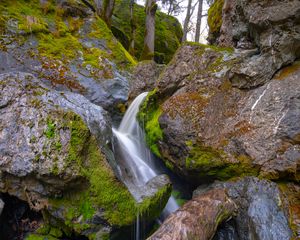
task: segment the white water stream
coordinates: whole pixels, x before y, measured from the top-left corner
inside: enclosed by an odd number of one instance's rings
[[[154,163],[155,159],[146,145],[143,131],[140,127],[136,119],[139,107],[147,95],[147,91],[136,97],[126,112],[118,129],[119,130],[113,129],[113,132],[117,140],[118,151],[118,155],[117,159],[119,159],[118,163],[121,177],[128,188],[135,197],[138,198],[135,194],[134,188],[143,186],[154,177],[158,175],[157,170]],[[179,208],[179,207],[174,198],[171,196],[161,216],[164,218]],[[135,239],[140,239],[137,235]],[[136,234],[139,235],[139,229]],[[137,229],[138,227],[139,223],[137,223]]]

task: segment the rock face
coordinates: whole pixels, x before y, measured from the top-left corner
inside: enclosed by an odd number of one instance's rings
[[[232,54],[221,48],[209,47],[198,45],[186,45],[178,52],[173,61],[161,75],[156,85],[156,90],[150,94],[141,109],[140,118],[144,120],[148,142],[153,152],[165,160],[168,167],[190,179],[206,180],[219,179],[227,179],[233,176],[248,175],[258,175],[272,179],[281,179],[299,181],[299,167],[300,155],[298,137],[300,130],[298,126],[299,104],[299,96],[298,81],[300,74],[299,62],[282,70],[267,84],[258,88],[246,91],[232,87],[228,77],[230,69],[241,56],[246,56],[247,52],[241,55],[236,53]]]
[[[129,88],[127,80],[128,74],[125,70],[135,65],[135,61],[114,37],[112,33],[101,19],[97,19],[91,11],[80,1],[57,1],[57,3],[46,1],[19,1],[15,3],[5,0],[0,7],[0,73],[19,71],[31,73],[50,87],[60,91],[73,91],[83,95],[95,104],[100,105],[111,113],[119,112],[118,105],[126,102]]]
[[[159,65],[157,64],[153,61],[142,61],[137,64],[133,71],[132,76],[130,79],[129,83],[130,87],[129,92],[129,97],[128,101],[130,102],[136,97],[143,92],[147,92],[152,90],[154,88],[156,80],[158,79],[159,75],[164,67],[164,65]]]
[[[251,49],[256,48],[257,52],[250,58],[242,62],[232,69],[232,73],[231,80],[234,86],[245,88],[251,88],[263,84],[272,78],[275,73],[284,66],[292,63],[295,59],[300,57],[300,4],[298,0],[288,1],[258,1],[236,0],[227,0],[223,1],[217,0],[213,7],[215,8],[209,12],[209,19],[214,19],[215,21],[210,24],[211,35],[210,42],[215,43],[221,46],[229,46],[242,49]],[[224,3],[222,12],[214,10],[217,6],[221,6]],[[216,27],[220,22],[222,24],[220,28]],[[216,22],[215,18],[220,20]]]
[[[163,240],[174,240],[197,239],[202,240],[211,239],[213,236],[219,223],[226,220],[234,214],[236,210],[236,206],[233,201],[229,198],[224,190],[220,189],[209,191],[202,195],[197,197],[195,197],[174,213],[169,216],[155,233],[147,239],[156,240],[160,239]]]
[[[214,184],[209,188],[218,189],[222,189],[227,192],[229,198],[232,199],[238,208],[237,214],[233,219],[236,230],[237,231],[238,239],[244,240],[253,239],[276,239],[280,240],[285,239],[291,239],[292,235],[292,231],[290,229],[288,220],[290,216],[283,211],[283,207],[285,199],[282,195],[276,183],[265,180],[260,180],[257,178],[247,177],[234,182],[218,183]],[[194,196],[202,196],[203,189],[200,188],[194,192]]]

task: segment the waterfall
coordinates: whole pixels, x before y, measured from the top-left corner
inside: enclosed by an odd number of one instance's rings
[[[131,193],[137,198],[135,195],[134,188],[145,185],[149,180],[158,175],[158,173],[154,163],[155,160],[149,149],[146,145],[144,132],[139,125],[136,118],[139,110],[139,107],[147,95],[147,92],[145,92],[137,96],[128,109],[125,114],[118,129],[113,129],[113,133],[117,140],[115,144],[117,150],[115,152],[119,168],[119,174]],[[173,196],[171,196],[162,214],[162,218],[164,218],[179,208]],[[137,228],[138,226],[138,220],[137,218]]]

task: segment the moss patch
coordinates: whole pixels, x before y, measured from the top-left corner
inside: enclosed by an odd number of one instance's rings
[[[138,119],[141,124],[144,124],[146,136],[146,142],[152,152],[157,156],[161,158],[161,155],[158,147],[158,143],[163,137],[163,133],[160,127],[159,122],[159,118],[162,113],[162,111],[158,103],[157,97],[156,94],[156,90],[154,90],[148,94],[145,100],[141,106],[138,115]]]
[[[159,190],[155,195],[155,196],[144,199],[142,203],[138,205],[138,212],[139,214],[147,219],[154,219],[159,216],[161,212],[164,208],[171,194],[172,190],[172,186],[169,184]]]
[[[224,4],[224,0],[216,0],[211,6],[208,11],[208,23],[210,34],[214,36],[218,36],[222,25],[222,9]]]
[[[66,167],[79,168],[80,174],[88,180],[89,186],[86,191],[66,194],[60,199],[54,199],[50,200],[51,205],[58,208],[64,205],[65,224],[79,232],[89,227],[85,220],[91,219],[96,211],[100,209],[105,209],[104,217],[110,224],[117,225],[128,225],[133,222],[136,215],[136,209],[134,200],[124,185],[117,180],[101,152],[94,137],[90,135],[90,133],[87,127],[79,116],[73,113],[69,113],[64,117],[70,120],[66,127],[69,127],[71,134],[68,159]],[[75,221],[80,217],[84,220],[80,222]]]
[[[200,179],[211,179],[226,180],[234,177],[251,175],[252,176],[257,176],[259,172],[253,165],[252,167],[251,161],[248,156],[242,155],[236,157],[237,161],[235,162],[230,162],[226,159],[226,155],[222,152],[216,150],[209,147],[205,147],[199,144],[194,144],[191,142],[187,142],[187,146],[189,147],[189,154],[186,160],[186,169],[189,171],[194,172],[196,177]]]

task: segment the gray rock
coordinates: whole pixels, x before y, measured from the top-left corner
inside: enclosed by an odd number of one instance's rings
[[[235,66],[231,71],[232,73],[231,80],[234,86],[241,88],[251,88],[261,85],[270,80],[275,73],[284,66],[291,64],[294,60],[300,56],[300,35],[299,31],[300,27],[300,3],[298,0],[288,1],[282,1],[276,0],[271,3],[267,1],[228,0],[226,0],[223,7],[222,25],[218,39],[211,41],[221,46],[228,46],[245,49],[254,48],[260,49],[259,53],[249,59],[245,59]]]
[[[210,188],[217,189],[226,189],[228,196],[238,205],[238,213],[234,220],[239,239],[243,240],[258,239],[272,239],[276,240],[289,239],[292,237],[292,232],[289,226],[288,216],[286,216],[282,208],[284,200],[282,197],[277,184],[266,180],[260,180],[257,178],[247,177],[237,181],[231,182],[213,184]],[[194,196],[202,195],[203,190],[201,189],[194,191]]]
[[[1,189],[7,191],[23,200],[28,200],[28,194],[26,191],[33,193],[32,199],[38,196],[50,196],[61,193],[66,184],[75,185],[83,181],[76,168],[66,167],[69,152],[70,130],[66,126],[70,116],[76,118],[76,113],[84,120],[100,144],[103,148],[104,152],[110,152],[108,145],[111,139],[111,129],[110,120],[105,110],[98,106],[93,104],[81,95],[75,93],[51,91],[44,86],[31,74],[16,72],[18,73],[0,74],[0,89],[1,93],[0,100],[0,165],[2,184]],[[6,185],[10,182],[14,182],[14,185]]]
[[[164,188],[170,189],[172,188],[171,186],[172,184],[168,176],[166,175],[158,175],[150,180],[143,186],[142,186],[139,188],[134,189],[135,192],[133,194],[135,197],[137,201],[137,202],[142,203],[145,199],[154,197],[158,192],[160,190]],[[169,193],[169,191],[165,191],[166,193],[164,194],[168,195]],[[166,198],[168,199],[169,197],[167,196]]]
[[[157,80],[159,75],[162,71],[164,67],[164,65],[159,65],[157,64],[153,61],[143,61],[138,63],[136,67],[134,69],[131,77],[129,80],[130,86],[129,95],[129,99],[127,100],[131,101],[136,97],[143,92],[148,92],[154,89],[156,80]]]

